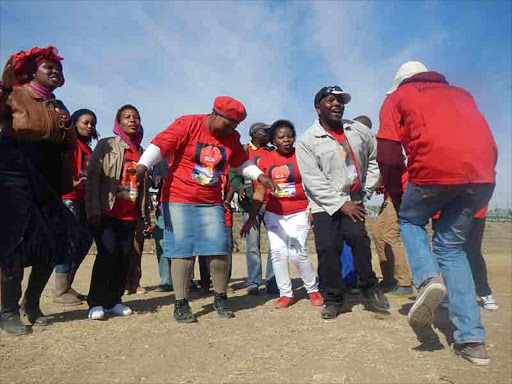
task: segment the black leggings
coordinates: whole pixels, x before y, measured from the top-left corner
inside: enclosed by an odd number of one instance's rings
[[[471,229],[464,246],[464,249],[467,255],[474,281],[477,295],[480,296],[487,296],[492,294],[492,291],[488,283],[486,264],[481,251],[482,241],[484,233],[486,219],[473,218],[471,225]]]

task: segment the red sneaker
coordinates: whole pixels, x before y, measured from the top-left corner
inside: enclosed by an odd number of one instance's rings
[[[316,306],[320,306],[324,305],[324,300],[322,296],[319,292],[314,292],[309,294],[310,302],[311,300],[311,305]]]
[[[294,299],[293,297],[289,297],[283,296],[278,299],[275,305],[276,308],[285,308],[290,306],[294,304]]]

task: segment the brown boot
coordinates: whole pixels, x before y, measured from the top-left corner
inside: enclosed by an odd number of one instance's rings
[[[55,272],[55,281],[53,293],[53,302],[59,304],[67,306],[81,305],[82,301],[76,297],[76,296],[69,292],[70,287],[69,282],[69,273],[59,273]]]
[[[84,301],[85,301],[87,297],[84,295],[79,293],[72,288],[72,284],[74,280],[76,274],[76,270],[74,270],[69,273],[69,287],[70,287],[68,291],[71,294],[77,297],[79,300]]]

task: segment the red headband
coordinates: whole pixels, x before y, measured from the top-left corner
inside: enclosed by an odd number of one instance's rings
[[[16,78],[17,85],[21,85],[30,82],[32,79],[32,75],[36,72],[39,65],[45,60],[50,60],[59,64],[62,70],[61,60],[62,61],[64,57],[59,56],[56,48],[52,46],[49,46],[45,48],[34,47],[29,51],[21,51],[14,54],[10,57],[6,65],[6,69],[10,66]],[[64,76],[63,79],[61,86],[64,84]]]

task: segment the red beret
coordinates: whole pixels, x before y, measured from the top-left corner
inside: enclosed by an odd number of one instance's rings
[[[213,109],[216,113],[228,119],[239,123],[243,121],[246,117],[247,113],[244,106],[240,102],[233,98],[228,96],[220,96],[214,99]]]

